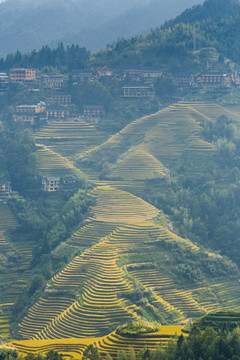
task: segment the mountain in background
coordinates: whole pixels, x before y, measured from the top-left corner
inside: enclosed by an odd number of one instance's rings
[[[183,0],[180,2],[176,0],[133,0],[130,2],[126,0],[118,0],[113,2],[112,0],[92,0],[90,4],[88,0],[52,0],[48,2],[45,0],[37,0],[33,2],[26,0],[7,0],[0,4],[0,56],[4,56],[8,53],[14,52],[18,50],[25,52],[34,49],[38,49],[43,45],[55,46],[62,41],[65,45],[76,43],[90,50],[94,50],[99,49],[116,40],[123,37],[131,37],[141,33],[145,33],[152,28],[162,25],[164,21],[177,15],[188,7],[201,3],[201,0]]]
[[[237,70],[240,63],[239,41],[240,37],[240,4],[239,0],[207,0],[202,4],[198,5],[186,10],[174,19],[165,22],[162,26],[150,31],[147,35],[142,35],[129,39],[120,39],[107,48],[96,53],[93,59],[94,65],[107,65],[110,67],[117,67],[138,66],[160,68],[172,73],[183,72],[196,72],[209,70],[212,71],[230,71]]]

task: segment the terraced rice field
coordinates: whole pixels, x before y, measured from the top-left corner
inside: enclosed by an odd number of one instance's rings
[[[103,338],[98,342],[96,344],[100,351],[101,355],[106,355],[108,352],[113,358],[117,357],[118,352],[123,350],[128,353],[131,347],[134,348],[136,353],[141,350],[146,346],[150,350],[154,350],[160,345],[165,346],[172,337],[176,335],[180,336],[182,332],[182,326],[161,326],[160,331],[156,333],[151,333],[142,335],[136,338],[131,338],[119,335],[114,332]]]
[[[140,223],[146,220],[151,219],[158,216],[160,210],[158,210],[143,200],[129,193],[106,186],[100,186],[93,190],[92,194],[96,199],[96,206],[92,209],[94,219],[100,221],[114,222],[123,223]]]
[[[114,161],[115,153],[119,161],[114,164],[111,181],[98,181],[91,193],[96,201],[84,226],[77,230],[62,245],[70,246],[83,251],[49,281],[45,293],[30,310],[20,325],[20,333],[24,339],[33,339],[29,342],[25,341],[16,345],[23,353],[53,349],[78,357],[91,341],[97,344],[102,354],[110,352],[115,358],[118,350],[127,349],[130,344],[129,339],[120,336],[115,333],[107,334],[115,329],[120,323],[140,318],[141,308],[126,296],[135,290],[136,284],[150,293],[149,304],[163,314],[171,314],[171,323],[184,323],[205,314],[210,310],[230,306],[234,309],[240,308],[239,283],[219,279],[206,280],[203,286],[176,282],[174,276],[168,269],[167,255],[160,250],[159,242],[171,243],[194,253],[200,251],[199,247],[187,239],[182,239],[167,228],[168,221],[162,212],[142,199],[125,190],[138,188],[139,194],[146,184],[145,180],[169,175],[166,165],[172,168],[185,164],[189,171],[201,172],[202,165],[210,164],[215,155],[215,147],[201,139],[199,122],[206,118],[217,117],[222,108],[215,110],[209,104],[209,112],[197,103],[179,103],[150,116],[136,120],[106,142],[92,150],[91,145],[83,156],[98,161],[102,158]],[[59,131],[56,124],[50,125],[38,134],[38,139],[53,147],[40,149],[40,168],[43,174],[54,175],[76,171],[72,163],[58,154],[57,146],[64,143],[64,125],[60,124]],[[131,340],[131,345],[138,349],[148,342],[150,349],[160,343],[165,344],[173,334],[173,328],[163,328],[163,332],[144,338]],[[64,149],[70,158],[72,141],[77,141],[70,129],[66,138],[71,139]],[[129,152],[129,144],[134,146]],[[124,179],[114,181],[114,177]],[[181,325],[176,332],[181,333]],[[92,340],[84,340],[89,336]]]
[[[32,252],[35,244],[29,242],[25,243],[9,243],[8,239],[6,236],[6,231],[13,229],[17,226],[17,220],[7,205],[0,201],[0,280],[0,284],[1,288],[0,293],[0,336],[7,338],[10,336],[9,329],[9,323],[11,311],[11,308],[20,292],[26,287],[29,275],[29,270],[32,259]]]
[[[103,238],[112,233],[118,226],[118,224],[115,224],[111,222],[110,223],[99,221],[89,221],[87,224],[78,230],[68,239],[66,243],[71,246],[74,246],[78,248],[84,248],[89,247],[96,244],[97,243]]]
[[[188,240],[182,239],[162,226],[146,221],[148,217],[142,218],[142,206],[146,203],[136,197],[131,197],[131,208],[135,211],[133,215],[128,215],[132,223],[128,219],[122,220],[126,205],[125,200],[121,206],[122,211],[119,223],[114,215],[114,223],[108,216],[115,214],[115,205],[109,206],[100,220],[92,220],[74,234],[67,242],[79,247],[91,246],[80,255],[75,257],[63,270],[53,277],[46,290],[46,295],[37,302],[31,309],[20,325],[20,334],[27,339],[51,339],[77,337],[79,338],[100,336],[131,318],[139,319],[138,308],[135,304],[130,304],[121,294],[130,292],[134,289],[132,281],[138,281],[148,290],[152,292],[152,304],[171,314],[175,322],[185,322],[190,318],[195,318],[206,313],[209,309],[198,303],[193,294],[195,289],[187,290],[176,287],[171,279],[163,273],[157,271],[153,263],[145,264],[139,263],[140,258],[147,259],[156,258],[156,254],[160,254],[156,244],[163,239],[167,242],[175,242],[183,247],[187,247],[194,252],[199,251],[199,248]],[[131,194],[105,186],[99,186],[92,192],[96,198],[96,205],[93,209],[94,214],[99,207],[98,200],[100,198],[104,207],[108,199],[116,198],[118,212],[123,199]],[[67,300],[61,297],[62,292],[73,293],[72,298]],[[125,259],[121,266],[117,265],[122,255]],[[155,211],[150,207],[150,216],[156,216]],[[143,221],[134,223],[135,217]],[[106,201],[101,200],[104,194]],[[53,297],[49,297],[49,290]],[[132,259],[136,260],[131,264]],[[106,196],[106,192],[111,194]]]
[[[7,205],[2,202],[0,202],[0,231],[4,231],[16,226],[17,225],[17,221],[14,215],[11,211]]]
[[[37,153],[39,162],[38,167],[40,171],[43,176],[59,176],[76,175],[80,176],[84,174],[81,171],[74,167],[73,163],[55,152],[51,150],[47,147],[39,145],[39,148]]]
[[[7,339],[10,338],[10,333],[9,324],[11,309],[12,303],[2,303],[4,304],[0,304],[0,336]]]
[[[35,135],[36,142],[43,144],[48,144],[49,149],[62,155],[68,157],[73,158],[77,154],[82,152],[89,148],[93,148],[100,144],[104,141],[104,135],[98,131],[94,125],[81,121],[79,122],[59,121],[57,122],[52,122],[44,127],[39,131]]]
[[[176,317],[176,321],[182,321],[187,318],[196,317],[200,316],[206,313],[206,309],[200,306],[193,298],[189,291],[180,290],[175,288],[174,283],[167,277],[162,275],[155,269],[143,269],[139,270],[131,271],[131,275],[143,284],[147,288],[151,290],[155,299],[154,303],[158,303],[164,307],[165,311],[170,312],[174,312],[178,314],[178,317]]]
[[[85,350],[88,345],[92,344],[98,347],[100,354],[105,357],[107,352],[115,359],[117,356],[118,351],[125,350],[127,353],[132,346],[137,353],[141,349],[143,349],[145,345],[151,350],[155,349],[160,345],[165,346],[169,340],[173,338],[176,335],[181,335],[182,331],[182,326],[162,326],[159,332],[146,334],[135,338],[124,337],[113,332],[106,336],[99,338],[89,338],[79,339],[73,338],[69,339],[49,340],[40,340],[14,341],[8,345],[17,349],[21,354],[25,355],[31,353],[36,353],[40,352],[44,354],[49,351],[52,350],[58,351],[67,357],[72,356],[76,359],[81,359],[83,351]]]
[[[222,115],[226,116],[234,121],[239,121],[240,119],[240,109],[237,107],[223,107],[215,103],[190,102],[183,102],[185,103],[180,103],[184,108],[188,108],[192,110],[210,121],[215,120]]]
[[[98,336],[111,326],[115,326],[133,316],[137,318],[134,312],[134,307],[129,308],[124,306],[123,301],[117,297],[117,293],[129,290],[131,286],[125,276],[123,270],[118,267],[116,263],[117,258],[115,249],[109,245],[107,238],[85,251],[81,256],[78,256],[71,262],[58,274],[52,279],[53,289],[60,292],[73,289],[77,290],[76,296],[77,299],[61,313],[54,313],[53,317],[49,318],[45,317],[47,324],[43,320],[44,318],[43,313],[48,311],[48,300],[41,299],[30,311],[21,324],[21,335],[26,338],[31,337],[39,339],[70,337]],[[41,311],[37,311],[40,307]],[[40,332],[40,327],[43,328]]]
[[[89,158],[94,161],[101,161],[102,158],[118,165],[111,175],[121,176],[124,180],[132,180],[134,177],[129,168],[128,157],[128,150],[133,147],[142,154],[137,160],[140,164],[140,168],[136,167],[136,176],[135,180],[139,178],[147,177],[147,171],[141,171],[142,165],[146,159],[146,156],[152,156],[150,163],[152,162],[152,166],[160,170],[159,163],[163,164],[164,168],[171,168],[171,170],[181,165],[182,163],[189,166],[189,171],[199,171],[199,166],[208,158],[214,156],[215,152],[214,146],[201,138],[201,128],[198,123],[208,117],[193,107],[188,103],[179,103],[162,110],[155,114],[138,119],[134,121],[104,143],[92,150],[86,152],[81,155],[80,160]],[[123,158],[122,162],[116,163],[117,159]],[[219,106],[219,110],[224,113],[224,109]],[[120,172],[118,175],[118,166]],[[132,161],[130,156],[129,162]],[[193,158],[192,162],[189,161]],[[158,167],[156,161],[158,161]]]
[[[164,167],[160,161],[159,161],[151,155],[144,151],[140,150],[136,150],[130,152],[124,159],[119,162],[114,170],[111,174],[111,177],[117,177],[121,178],[125,180],[144,180],[156,178],[161,178],[165,176],[165,171]]]

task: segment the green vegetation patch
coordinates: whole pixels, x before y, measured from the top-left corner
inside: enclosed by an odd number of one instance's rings
[[[116,333],[120,335],[127,336],[137,336],[141,334],[158,332],[160,329],[160,324],[156,323],[157,322],[152,323],[145,320],[140,320],[136,321],[129,321],[128,323],[118,326]]]
[[[216,330],[222,329],[223,330],[232,330],[240,326],[240,312],[234,311],[227,311],[222,310],[215,312],[211,312],[205,316],[196,321],[194,324],[198,325],[201,329],[206,329],[207,327],[211,327],[215,329]]]

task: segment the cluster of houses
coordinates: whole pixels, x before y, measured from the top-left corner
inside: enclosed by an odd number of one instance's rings
[[[21,104],[16,106],[15,117],[16,122],[20,120],[24,122],[32,125],[41,120],[51,121],[54,120],[84,120],[91,123],[96,123],[105,118],[105,108],[101,105],[93,105],[83,104],[81,113],[72,111],[72,99],[70,94],[64,93],[65,85],[69,80],[66,76],[56,74],[44,75],[36,77],[36,70],[25,68],[10,69],[9,74],[5,73],[0,73],[0,94],[7,91],[11,83],[30,83],[33,91],[38,91],[42,90],[46,94],[43,99],[36,104]],[[152,100],[156,95],[154,85],[155,81],[164,75],[163,71],[159,69],[140,69],[136,68],[126,69],[120,72],[114,72],[105,67],[101,68],[97,68],[82,70],[74,70],[71,75],[72,84],[76,85],[82,82],[90,82],[98,80],[103,77],[113,77],[123,83],[122,90],[122,97],[127,99],[131,98]],[[216,89],[216,91],[227,91],[233,86],[240,88],[240,73],[236,72],[230,74],[210,72],[209,73],[193,74],[172,74],[176,87],[180,89],[189,88],[207,88]]]
[[[33,125],[37,123],[38,121],[45,120],[49,122],[55,120],[71,120],[80,121],[80,118],[88,122],[92,123],[96,123],[100,121],[104,117],[105,113],[105,108],[101,105],[83,105],[81,115],[77,117],[72,113],[69,104],[61,104],[64,106],[56,106],[52,107],[48,99],[47,102],[40,102],[36,104],[32,105],[20,105],[16,106],[15,114],[14,117],[15,121],[21,121]],[[54,95],[54,103],[56,103],[56,99],[57,95]],[[62,95],[60,101],[63,99]],[[69,95],[66,96],[69,98]]]
[[[101,105],[82,105],[82,112],[77,114],[71,109],[72,99],[70,94],[63,93],[66,83],[66,77],[62,75],[43,75],[36,78],[36,71],[32,69],[16,68],[18,69],[11,69],[8,76],[6,73],[0,73],[0,93],[3,93],[7,91],[10,83],[28,83],[37,87],[30,90],[37,92],[41,90],[46,94],[44,101],[40,101],[36,104],[21,104],[16,107],[14,117],[15,121],[22,121],[28,124],[32,125],[41,120],[51,121],[52,120],[64,120],[81,119],[93,123],[99,122],[105,115],[105,108]],[[102,72],[96,72],[75,71],[72,75],[73,83],[76,84],[82,81],[93,81],[104,75],[112,76],[112,73],[102,69]]]
[[[113,77],[125,83],[129,82],[129,89],[133,82],[138,84],[135,86],[141,88],[141,83],[145,89],[149,84],[149,89],[156,80],[164,75],[164,71],[157,69],[144,69],[132,68],[117,72],[114,72],[105,67],[101,68],[96,67],[96,68],[81,70],[74,70],[71,75],[72,84],[75,85],[85,81],[96,81],[103,77]],[[63,88],[68,79],[63,75],[44,75],[36,77],[36,69],[20,68],[15,68],[9,70],[9,75],[6,73],[0,73],[0,91],[6,91],[9,83],[19,83],[33,81],[42,89],[52,89],[59,90]],[[213,72],[206,72],[208,73],[190,74],[192,73],[184,74],[178,73],[173,75],[173,77],[177,86],[190,86],[197,85],[215,87],[223,86],[230,87],[235,84],[235,85],[240,86],[240,73],[236,72],[230,74]],[[129,95],[126,91],[126,84],[123,88],[123,96],[129,97]],[[148,94],[146,92],[142,94],[145,98]],[[68,104],[70,100],[66,98],[62,101],[67,101]]]

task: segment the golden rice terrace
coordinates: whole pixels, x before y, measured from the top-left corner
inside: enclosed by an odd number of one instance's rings
[[[103,354],[107,352],[115,356],[117,351],[133,345],[137,350],[146,344],[153,348],[160,343],[165,344],[176,331],[179,335],[184,324],[213,310],[224,308],[240,310],[240,288],[237,276],[230,278],[206,275],[201,283],[183,281],[178,277],[177,266],[173,257],[173,249],[187,252],[191,255],[209,262],[216,258],[221,267],[222,258],[201,249],[189,239],[182,238],[175,233],[168,219],[163,212],[141,198],[141,191],[146,185],[145,180],[160,178],[166,181],[177,168],[184,165],[189,174],[198,174],[205,167],[211,166],[216,150],[214,146],[202,139],[199,122],[204,118],[215,119],[224,113],[237,122],[240,118],[240,112],[212,104],[192,103],[185,102],[171,106],[156,113],[136,120],[104,142],[98,143],[96,129],[83,124],[55,122],[36,133],[36,141],[39,145],[39,167],[43,175],[76,174],[81,174],[82,170],[91,173],[91,165],[103,161],[109,161],[111,165],[107,180],[93,182],[90,194],[94,201],[89,217],[83,226],[79,227],[64,244],[81,249],[81,253],[75,257],[49,281],[43,295],[30,309],[20,324],[19,334],[25,341],[12,343],[23,354],[54,349],[78,358],[89,343],[95,343]],[[159,333],[145,336],[133,340],[119,335],[115,331],[117,326],[128,321],[142,318],[157,321],[163,324]],[[0,251],[6,251],[8,245],[2,236],[0,240]],[[72,158],[77,154],[78,158],[77,169]],[[8,301],[14,303],[14,295]],[[24,266],[27,272],[27,261]]]

